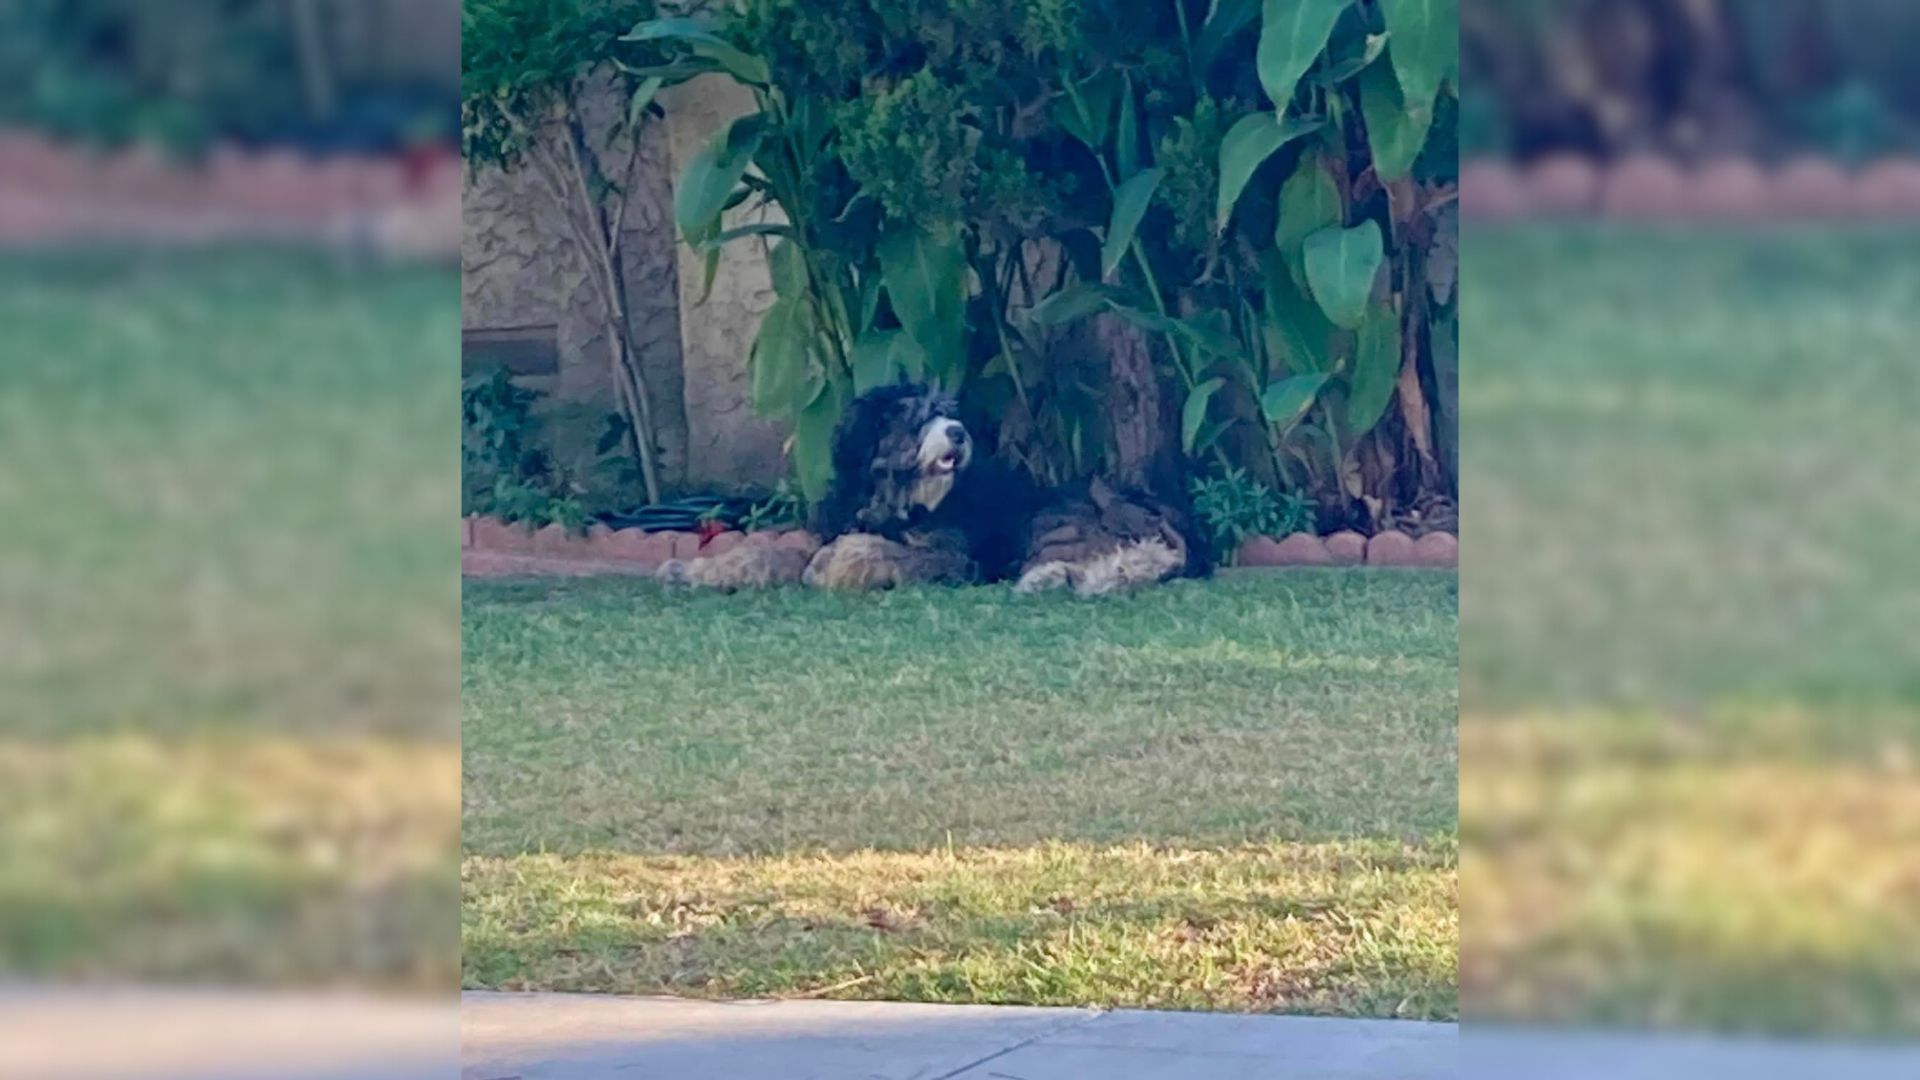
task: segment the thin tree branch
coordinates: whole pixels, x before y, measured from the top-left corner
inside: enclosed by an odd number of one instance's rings
[[[603,213],[592,198],[577,142],[578,130],[571,119],[554,118],[562,128],[549,139],[544,129],[537,129],[510,107],[501,102],[500,113],[527,144],[523,155],[542,179],[589,267],[596,262],[600,272],[587,275],[606,316],[616,393],[627,416],[629,448],[639,465],[648,502],[659,502],[660,484],[653,440],[655,433],[650,400],[637,368],[637,357],[628,315],[608,246]],[[565,174],[571,164],[578,201],[569,195]],[[565,159],[552,147],[552,140],[559,140],[569,153]]]
[[[596,251],[606,283],[607,292],[613,299],[610,314],[613,328],[621,337],[618,360],[625,375],[633,384],[633,400],[638,406],[637,416],[643,437],[640,447],[640,462],[650,501],[657,502],[659,497],[658,469],[653,444],[655,433],[650,397],[638,370],[637,344],[633,339],[629,315],[607,228],[604,205],[593,197],[587,175],[583,133],[578,122],[576,110],[562,120],[564,137],[580,203],[598,235],[600,242]]]

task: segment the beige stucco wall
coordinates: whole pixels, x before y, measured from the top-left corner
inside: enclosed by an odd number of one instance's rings
[[[684,244],[678,246],[678,276],[688,451],[692,477],[707,485],[767,484],[786,474],[781,448],[787,431],[755,415],[748,398],[748,354],[762,317],[775,300],[760,239],[734,241],[723,251],[710,294],[704,298],[705,258]],[[730,121],[753,110],[751,93],[723,76],[703,76],[662,95],[668,117],[674,175]],[[726,227],[779,218],[743,207],[729,213]]]
[[[690,157],[727,122],[753,108],[750,95],[725,78],[702,78],[661,96],[669,118],[649,124],[643,136],[639,185],[624,227],[629,299],[659,428],[664,479],[671,487],[692,489],[767,487],[786,473],[781,451],[785,430],[755,416],[747,398],[747,355],[761,317],[773,299],[760,244],[737,242],[723,256],[711,296],[702,302],[703,260],[678,240],[672,219],[673,182]],[[471,330],[554,324],[559,354],[559,374],[529,383],[550,392],[546,410],[563,462],[586,460],[614,403],[608,339],[586,277],[589,269],[575,252],[564,222],[550,206],[538,178],[525,169],[510,172],[487,171],[467,179],[463,210],[463,325]],[[589,120],[602,121],[612,103],[602,100]]]

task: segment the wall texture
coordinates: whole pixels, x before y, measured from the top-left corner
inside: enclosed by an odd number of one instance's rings
[[[775,300],[761,242],[753,238],[731,244],[723,251],[710,295],[704,296],[705,259],[685,245],[678,245],[680,324],[690,477],[700,484],[723,487],[742,484],[768,484],[786,474],[782,453],[785,430],[756,416],[749,401],[748,355],[762,317]],[[724,125],[752,110],[751,94],[724,77],[705,76],[678,87],[662,98],[668,113],[674,176]],[[762,211],[748,212],[744,207],[730,213],[726,227],[779,218]]]
[[[643,133],[637,191],[624,226],[628,296],[660,435],[664,481],[676,489],[768,487],[785,474],[782,429],[755,416],[747,399],[747,355],[761,316],[773,300],[761,249],[752,242],[737,243],[724,254],[711,296],[701,302],[704,268],[701,258],[678,241],[672,218],[673,181],[690,157],[727,122],[751,108],[751,97],[728,80],[706,77],[661,96],[669,119],[650,124]],[[560,372],[528,383],[550,393],[545,407],[561,460],[577,465],[589,459],[613,406],[610,341],[586,275],[590,269],[575,251],[565,224],[535,174],[524,168],[508,172],[490,170],[468,178],[463,213],[463,325],[470,330],[552,325],[556,330]],[[595,101],[590,121],[603,121],[614,103],[607,95]]]

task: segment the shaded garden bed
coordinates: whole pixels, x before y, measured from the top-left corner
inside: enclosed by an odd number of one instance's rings
[[[478,514],[461,520],[462,571],[472,576],[571,576],[648,573],[667,560],[719,555],[740,546],[764,545],[809,550],[820,545],[817,537],[803,529],[730,530],[708,534],[671,530],[616,529],[599,522],[578,533],[554,523],[535,529]],[[1432,531],[1417,537],[1393,528],[1368,537],[1346,530],[1323,538],[1305,532],[1279,537],[1256,536],[1247,540],[1237,549],[1233,565],[1256,568],[1371,565],[1380,566],[1456,567],[1458,543],[1452,532]]]
[[[1494,158],[1471,161],[1462,167],[1461,204],[1465,214],[1480,221],[1567,217],[1601,217],[1628,220],[1698,219],[1749,222],[1771,220],[1920,219],[1920,158],[1892,158],[1854,170],[1826,158],[1802,157],[1771,166],[1743,158],[1726,158],[1693,165],[1646,153],[1608,162],[1571,154],[1556,154],[1522,165]]]

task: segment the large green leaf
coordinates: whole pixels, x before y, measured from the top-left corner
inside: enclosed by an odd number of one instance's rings
[[[711,27],[692,18],[679,17],[648,20],[637,25],[619,40],[633,42],[672,40],[684,42],[697,55],[711,60],[743,82],[755,85],[766,85],[771,78],[765,60],[746,53],[718,36]]]
[[[817,503],[826,496],[833,481],[832,444],[834,431],[850,397],[847,389],[839,379],[829,379],[809,403],[799,411],[794,424],[792,458],[803,496],[810,502]]]
[[[1316,302],[1335,325],[1349,329],[1357,328],[1363,319],[1384,254],[1381,230],[1376,222],[1369,220],[1351,229],[1328,227],[1309,236],[1302,249],[1309,287]]]
[[[691,242],[704,242],[717,232],[721,213],[759,148],[766,129],[766,117],[757,113],[740,117],[714,136],[694,157],[683,172],[675,198],[675,223]]]
[[[894,384],[902,374],[912,378],[923,377],[924,355],[917,343],[900,329],[870,331],[854,346],[851,357],[853,392],[857,395],[878,387]]]
[[[1215,220],[1216,232],[1223,232],[1244,189],[1260,165],[1287,143],[1322,126],[1319,120],[1290,119],[1283,122],[1272,113],[1260,112],[1244,117],[1233,125],[1222,141],[1219,162],[1220,179]]]
[[[709,299],[716,280],[719,263],[722,252],[720,246],[708,246],[704,249],[703,264],[703,285],[698,303],[703,304]]]
[[[885,285],[895,313],[906,331],[925,353],[929,375],[952,388],[964,373],[965,309],[968,291],[967,265],[963,246],[958,235],[936,235],[912,226],[896,226],[883,235],[878,251]]]
[[[697,57],[688,57],[661,64],[635,65],[629,64],[616,57],[612,62],[617,69],[629,75],[642,78],[661,77],[667,85],[677,85],[699,75],[714,73],[719,70],[718,65],[709,60]]]
[[[1261,396],[1262,411],[1269,423],[1282,435],[1292,429],[1306,414],[1329,377],[1325,372],[1292,376],[1269,384]]]
[[[1226,379],[1216,376],[1197,385],[1191,391],[1183,408],[1182,441],[1183,450],[1191,455],[1195,450],[1199,434],[1207,415],[1208,405],[1213,395],[1224,386]]]
[[[1146,331],[1166,335],[1180,334],[1181,326],[1178,320],[1151,310],[1139,305],[1116,300],[1109,305],[1115,314]]]
[[[1120,175],[1132,176],[1139,173],[1143,163],[1140,141],[1139,123],[1136,112],[1134,87],[1129,76],[1123,78],[1123,88],[1119,114],[1116,141],[1117,161]]]
[[[1114,107],[1121,89],[1122,77],[1112,68],[1079,82],[1067,81],[1064,95],[1056,100],[1051,114],[1061,128],[1096,152],[1104,146],[1112,126]]]
[[[636,87],[630,99],[627,116],[627,122],[630,127],[638,125],[644,113],[665,83],[665,79],[657,74],[646,78]]]
[[[1162,176],[1162,170],[1149,168],[1129,178],[1115,190],[1112,216],[1102,248],[1102,278],[1110,278],[1130,248]]]
[[[1435,388],[1436,415],[1433,420],[1435,440],[1450,474],[1458,477],[1458,316],[1456,311],[1449,310],[1429,323],[1429,340]]]
[[[1358,51],[1343,52],[1336,58],[1333,53],[1329,53],[1329,65],[1313,76],[1312,82],[1319,86],[1335,87],[1346,82],[1377,61],[1386,49],[1388,34],[1368,34],[1358,39]],[[1337,41],[1332,48],[1338,49]]]
[[[758,413],[768,416],[788,416],[800,409],[813,397],[818,387],[818,376],[812,361],[813,329],[806,304],[800,298],[783,296],[778,299],[763,317],[751,351],[750,400]]]
[[[1092,227],[1077,227],[1055,234],[1069,265],[1080,279],[1089,281],[1097,280],[1099,276],[1100,254],[1100,239]]]
[[[1326,46],[1339,16],[1351,5],[1351,0],[1263,0],[1263,24],[1256,54],[1256,72],[1263,87],[1277,110],[1284,113],[1299,81]]]
[[[791,239],[798,235],[791,225],[783,223],[754,223],[747,225],[724,230],[715,234],[707,241],[707,245],[723,245],[738,239],[755,236],[764,236]]]
[[[1350,390],[1347,405],[1346,424],[1351,438],[1357,440],[1373,428],[1383,414],[1392,396],[1401,365],[1401,326],[1399,316],[1389,302],[1370,305],[1365,319],[1357,330],[1353,369],[1349,380]]]
[[[1325,228],[1341,224],[1345,218],[1339,186],[1323,155],[1303,154],[1293,173],[1281,187],[1275,233],[1275,245],[1298,281],[1304,283],[1303,247],[1307,237]]]
[[[1260,12],[1263,0],[1216,0],[1208,16],[1194,40],[1194,62],[1203,74],[1218,59],[1225,45],[1238,33],[1253,23]]]
[[[1209,420],[1201,428],[1191,448],[1187,451],[1190,456],[1197,456],[1206,453],[1232,425],[1232,420]]]
[[[1269,353],[1285,371],[1296,374],[1330,371],[1332,366],[1330,340],[1336,330],[1315,302],[1301,291],[1283,262],[1271,251],[1262,259],[1262,273],[1265,301],[1265,311],[1261,329]]]
[[[1376,174],[1384,181],[1397,181],[1408,174],[1425,143],[1433,120],[1432,98],[1423,104],[1406,100],[1393,73],[1380,64],[1362,72],[1359,82],[1360,102]]]
[[[1442,84],[1456,69],[1458,62],[1458,0],[1378,0],[1390,38],[1389,55],[1405,100],[1413,105],[1432,104]]]
[[[895,342],[902,336],[902,331],[890,329],[871,332],[856,343],[850,356],[854,391],[856,395],[893,383],[899,374],[894,355]]]
[[[857,306],[859,314],[856,332],[863,332],[873,324],[878,311],[881,283],[880,276],[876,272],[861,271],[859,275]]]
[[[809,289],[809,279],[804,254],[796,241],[783,239],[773,245],[768,257],[770,279],[778,297],[793,300],[804,300]]]
[[[1121,296],[1120,291],[1104,285],[1077,283],[1060,289],[1029,309],[1028,316],[1034,323],[1043,326],[1058,326],[1083,318],[1105,308]]]
[[[1456,290],[1459,266],[1459,220],[1457,203],[1450,203],[1432,212],[1433,232],[1426,258],[1426,274],[1432,299],[1439,305],[1446,305],[1452,302]]]
[[[1174,321],[1177,332],[1207,353],[1223,357],[1244,357],[1244,348],[1234,329],[1230,315],[1221,308],[1206,308]]]

